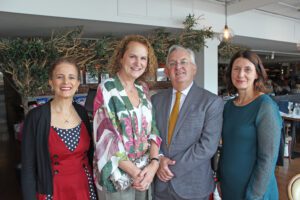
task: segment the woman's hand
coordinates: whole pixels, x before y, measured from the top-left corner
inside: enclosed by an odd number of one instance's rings
[[[141,171],[142,170],[138,168],[132,161],[128,160],[124,161],[120,161],[119,164],[119,168],[120,168],[124,171],[131,177],[133,181],[133,185],[137,185],[142,181],[143,177],[140,176]]]
[[[149,187],[152,182],[157,170],[159,166],[159,163],[157,161],[153,160],[140,172],[138,176],[141,178],[141,181],[138,183],[134,181],[132,187],[140,191],[146,191]]]
[[[152,182],[155,175],[159,166],[159,155],[158,157],[159,151],[159,146],[152,140],[151,139],[150,150],[150,158],[157,158],[157,161],[156,159],[152,159],[148,165],[139,173],[139,178],[142,178],[136,180],[141,180],[140,182],[136,181],[132,184],[132,187],[140,191],[144,191],[148,190],[149,187]]]
[[[139,169],[138,173],[134,174],[136,175],[131,176],[132,180],[132,186],[137,185],[141,184],[139,183],[142,182],[143,178],[144,177],[140,176],[141,170]]]

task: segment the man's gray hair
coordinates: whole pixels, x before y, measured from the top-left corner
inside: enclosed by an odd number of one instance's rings
[[[184,46],[178,45],[172,45],[169,49],[166,61],[166,64],[168,64],[169,57],[171,53],[177,50],[181,50],[185,51],[189,54],[191,62],[195,65],[196,65],[195,59],[195,55],[193,51],[191,49],[183,47]]]

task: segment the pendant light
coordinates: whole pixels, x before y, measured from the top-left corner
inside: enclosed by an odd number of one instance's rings
[[[227,22],[227,1],[229,0],[225,0],[225,25],[221,32],[220,31],[219,38],[219,39],[222,43],[222,41],[225,42],[230,42],[234,35],[234,33],[232,29],[228,27]]]

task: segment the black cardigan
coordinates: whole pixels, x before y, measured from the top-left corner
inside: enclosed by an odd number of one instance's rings
[[[21,151],[22,159],[22,164],[21,177],[22,191],[24,200],[32,200],[36,199],[36,193],[45,194],[53,194],[53,179],[52,175],[50,159],[50,155],[48,147],[48,141],[50,130],[50,122],[51,118],[50,107],[50,100],[49,102],[30,111],[25,119],[22,135],[22,153]],[[84,108],[80,105],[76,103],[72,103],[81,119],[84,123],[89,133],[91,139],[90,144],[90,149],[88,154],[90,163],[92,163],[93,151],[93,142],[91,133],[91,128],[88,116]]]

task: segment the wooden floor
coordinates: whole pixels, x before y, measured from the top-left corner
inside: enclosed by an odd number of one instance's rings
[[[300,157],[296,157],[298,158],[292,159],[291,159],[290,163],[288,158],[286,158],[284,160],[284,166],[282,167],[277,167],[276,170],[276,175],[279,192],[279,194],[280,200],[288,200],[287,191],[287,187],[290,179],[297,174],[299,174],[300,172]],[[296,147],[297,152],[300,152],[300,145],[298,140],[298,143]]]
[[[12,139],[7,140],[7,139],[2,140],[0,135],[0,200],[21,200],[20,184],[19,183],[18,171],[16,167],[20,160],[20,144],[16,140]],[[276,175],[278,183],[280,198],[280,200],[288,200],[287,193],[287,186],[289,181],[295,174],[300,173],[300,156],[299,158],[294,159],[289,163],[289,159],[285,159],[284,167],[277,167],[276,171]],[[298,149],[300,150],[300,145],[298,145]],[[6,136],[2,138],[7,138]]]

